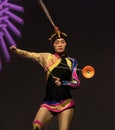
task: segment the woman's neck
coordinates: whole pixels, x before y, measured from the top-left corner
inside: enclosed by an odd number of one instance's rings
[[[64,51],[63,53],[55,53],[60,57],[67,57],[67,55]]]

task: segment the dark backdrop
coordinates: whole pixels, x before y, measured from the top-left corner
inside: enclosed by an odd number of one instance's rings
[[[55,24],[60,27],[60,29],[68,34],[69,41],[69,45],[68,52],[69,56],[75,57],[79,63],[79,68],[83,68],[86,64],[92,65],[96,71],[95,76],[91,79],[85,79],[81,74],[81,87],[77,90],[72,90],[73,97],[75,98],[75,104],[76,106],[74,118],[72,124],[72,130],[114,130],[115,128],[115,73],[115,18],[114,13],[115,15],[114,3],[113,1],[95,0],[77,0],[71,1],[63,0],[44,0],[44,4],[45,3],[50,13],[53,18]],[[32,122],[42,100],[45,90],[45,76],[41,66],[29,60],[21,58],[11,54],[11,63],[5,64],[3,70],[0,74],[0,104],[1,102],[0,109],[1,130],[32,130]],[[22,38],[18,40],[16,39],[18,47],[29,51],[40,52],[53,52],[52,48],[47,38],[53,33],[53,28],[44,13],[40,6],[38,5],[37,0],[31,0],[27,1],[22,1],[18,4],[22,4],[26,10],[22,16],[25,22],[23,26],[22,33]],[[43,130],[57,130],[58,128],[57,118],[54,118]]]

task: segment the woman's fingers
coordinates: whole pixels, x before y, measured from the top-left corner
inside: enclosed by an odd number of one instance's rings
[[[12,51],[16,50],[16,47],[15,46],[11,46],[8,48]]]
[[[61,86],[61,83],[60,78],[53,76],[54,80],[55,78],[55,83],[57,86]]]
[[[60,80],[60,78],[54,76],[52,77],[56,80]]]

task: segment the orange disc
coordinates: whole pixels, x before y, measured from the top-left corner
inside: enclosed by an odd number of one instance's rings
[[[94,76],[95,72],[95,70],[92,66],[88,65],[84,67],[83,67],[82,71],[82,75],[86,78],[92,78]]]

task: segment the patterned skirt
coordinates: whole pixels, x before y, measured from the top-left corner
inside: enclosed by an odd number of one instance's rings
[[[73,108],[74,106],[74,100],[72,99],[64,99],[66,100],[62,100],[58,102],[44,102],[40,107],[42,108],[43,107],[49,110],[50,111],[58,113],[70,108]]]

